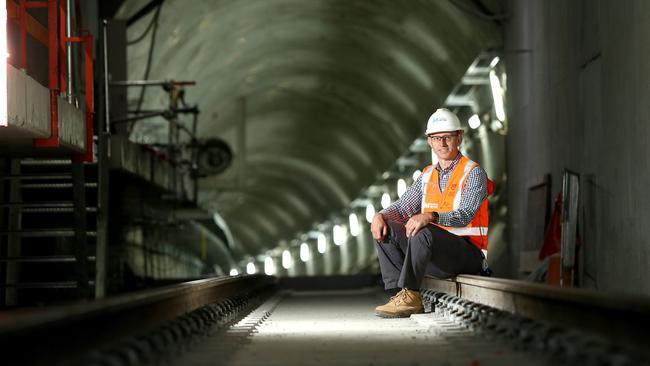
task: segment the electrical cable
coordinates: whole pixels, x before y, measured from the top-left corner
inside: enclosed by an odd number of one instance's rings
[[[144,39],[149,33],[152,28],[157,21],[157,18],[155,13],[151,20],[149,23],[146,28],[141,35],[137,37],[133,40],[128,40],[127,42],[127,46],[130,46],[138,43]]]
[[[481,11],[467,4],[461,0],[451,0],[451,3],[457,6],[461,10],[476,16],[482,19],[487,20],[494,21],[498,21],[507,19],[510,15],[510,13],[490,14]]]
[[[151,0],[150,2],[141,8],[133,15],[127,19],[127,27],[128,27],[137,22],[143,17],[147,15],[149,13],[154,9],[159,6],[165,1],[163,0]]]

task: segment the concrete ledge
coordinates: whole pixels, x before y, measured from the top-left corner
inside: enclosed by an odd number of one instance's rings
[[[60,148],[36,149],[33,144],[33,138],[46,138],[51,135],[50,116],[50,90],[17,68],[7,63],[8,78],[7,83],[8,98],[7,102],[8,126],[0,128],[0,153],[28,156],[68,156],[74,153],[80,153],[85,151],[85,114],[83,110],[71,105],[61,98],[58,99],[59,119],[59,132]]]
[[[50,94],[48,89],[21,71],[17,70],[12,75],[16,76],[21,75],[25,82],[25,107],[24,122],[20,127],[28,129],[40,134],[44,137],[48,137],[51,135],[50,118]],[[16,111],[16,113],[22,113],[22,111]]]
[[[619,337],[637,345],[650,344],[650,298],[646,297],[597,292],[582,289],[566,288],[520,281],[466,275],[444,280],[426,276],[421,288],[446,293],[526,317],[544,321],[562,327],[579,328],[594,332],[608,338]]]
[[[81,153],[85,151],[86,128],[85,125],[85,114],[83,110],[69,103],[63,97],[58,97],[59,137],[61,144],[66,146],[75,151]],[[49,109],[49,102],[48,104],[48,111]]]
[[[469,297],[479,291],[487,292],[495,291],[505,295],[524,297],[532,297],[542,300],[561,302],[578,306],[582,305],[600,307],[605,309],[636,312],[650,314],[650,297],[636,296],[625,294],[606,293],[576,288],[562,288],[550,285],[505,279],[466,275],[461,275],[451,279],[438,279],[431,277],[426,277],[422,286],[428,288],[470,299]],[[515,312],[516,308],[508,308],[508,303],[496,302],[488,305]],[[483,298],[484,301],[491,301],[491,298]]]
[[[145,181],[153,184],[167,191],[173,191],[172,175],[173,167],[170,162],[157,155],[152,151],[146,149],[142,146],[132,142],[123,136],[116,135],[111,137],[111,150],[110,163],[111,169],[127,172]],[[186,200],[191,201],[194,196],[194,186],[191,184],[192,180],[188,171],[176,171],[176,195]]]

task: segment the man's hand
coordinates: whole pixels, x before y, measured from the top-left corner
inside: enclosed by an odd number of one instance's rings
[[[407,237],[412,237],[422,228],[433,221],[432,213],[420,213],[422,214],[417,214],[413,216],[409,219],[405,225],[405,231]]]
[[[371,224],[371,232],[374,239],[380,241],[388,234],[388,226],[385,221],[383,216],[381,213],[377,213],[374,217]]]

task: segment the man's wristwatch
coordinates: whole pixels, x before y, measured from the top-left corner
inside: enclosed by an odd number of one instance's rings
[[[439,218],[439,214],[436,212],[431,212],[431,220],[433,223],[437,223]]]

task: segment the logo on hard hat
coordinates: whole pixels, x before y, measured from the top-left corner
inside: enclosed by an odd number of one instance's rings
[[[426,129],[425,134],[429,134],[441,132],[453,131],[462,129],[460,122],[457,116],[452,112],[444,108],[440,108],[433,113],[429,118]]]

